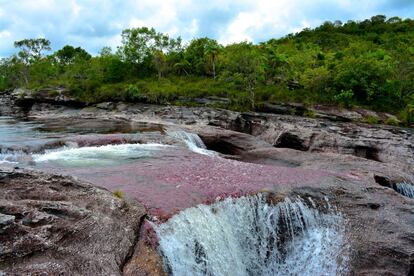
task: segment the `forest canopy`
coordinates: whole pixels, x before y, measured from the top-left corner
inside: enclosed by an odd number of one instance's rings
[[[152,28],[133,28],[122,31],[122,44],[116,49],[105,47],[94,57],[83,48],[67,45],[52,53],[52,42],[43,38],[27,39],[15,42],[17,54],[0,60],[0,92],[19,87],[38,89],[51,86],[62,86],[68,89],[73,96],[87,103],[94,103],[106,101],[138,101],[161,104],[170,103],[174,104],[177,99],[189,99],[214,96],[229,99],[222,107],[239,110],[253,110],[263,102],[301,102],[307,104],[323,103],[348,107],[360,106],[379,111],[392,112],[409,124],[413,124],[414,100],[414,20],[378,15],[364,21],[326,22],[313,29],[305,29],[298,33],[256,44],[245,42],[223,45],[211,38],[195,38],[186,44],[179,38],[173,38]]]

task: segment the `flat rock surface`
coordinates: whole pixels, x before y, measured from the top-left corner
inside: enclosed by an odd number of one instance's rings
[[[106,166],[84,167],[60,166],[53,164],[39,164],[36,168],[53,173],[61,173],[74,176],[113,191],[120,190],[127,196],[136,199],[147,207],[150,215],[163,220],[184,209],[203,203],[208,203],[227,196],[238,196],[256,192],[263,189],[271,189],[276,186],[320,185],[321,179],[332,174],[321,170],[311,170],[296,168],[280,167],[243,162],[223,158],[219,156],[213,156],[198,154],[182,148],[165,148],[150,158],[131,163]]]

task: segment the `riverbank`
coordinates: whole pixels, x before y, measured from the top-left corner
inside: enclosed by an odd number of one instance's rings
[[[405,275],[413,272],[412,253],[414,247],[412,215],[414,211],[413,200],[398,193],[396,185],[414,176],[413,137],[412,130],[388,126],[372,126],[359,123],[267,113],[243,113],[205,107],[158,106],[142,104],[108,103],[86,107],[75,107],[60,101],[34,101],[29,105],[19,105],[9,102],[7,115],[20,116],[42,126],[35,129],[50,134],[35,144],[23,145],[19,142],[6,144],[0,140],[1,149],[11,153],[22,152],[30,161],[2,168],[1,186],[4,190],[0,208],[3,220],[1,238],[8,242],[7,254],[0,256],[5,263],[0,269],[8,273],[15,269],[24,273],[43,271],[53,273],[62,271],[94,273],[108,268],[107,273],[133,275],[146,272],[150,275],[159,275],[163,271],[161,258],[156,250],[158,241],[153,239],[153,223],[162,224],[201,204],[214,205],[229,196],[238,198],[265,193],[269,206],[277,206],[286,199],[296,200],[300,197],[307,207],[323,213],[338,212],[344,220],[346,242],[350,247],[346,268],[349,273],[371,275],[386,274]],[[88,242],[82,243],[85,228],[79,227],[79,232],[55,224],[66,220],[76,224],[92,222],[91,217],[71,216],[69,211],[48,212],[51,203],[66,207],[75,204],[82,214],[95,211],[115,222],[121,219],[125,229],[135,229],[124,235],[130,242],[120,249],[115,238],[104,250],[94,251],[94,261],[87,254],[75,255],[89,266],[78,267],[60,263],[67,257],[54,260],[46,256],[54,255],[63,244],[69,244],[80,252],[87,252]],[[146,151],[143,159],[128,155],[126,160],[121,160],[117,145],[131,147],[142,155],[142,146],[156,143],[169,148]],[[47,250],[40,250],[35,244],[20,255],[13,239],[30,242],[37,233],[46,233],[40,244],[48,245]],[[87,198],[95,194],[102,194],[98,212],[90,205],[77,199],[79,193]],[[99,153],[112,163],[104,166],[89,163],[80,167],[76,165]],[[179,131],[201,137],[201,145],[192,144],[173,133]],[[105,242],[109,234],[103,228],[92,242],[97,244]],[[122,199],[107,191],[89,186],[85,181],[122,195]],[[98,263],[105,258],[114,265],[103,268]],[[73,233],[53,238],[55,229],[62,229],[60,233]],[[146,223],[137,228],[136,223],[144,217],[147,213]],[[79,180],[55,175],[56,173],[74,176]],[[108,255],[116,246],[120,253]],[[113,147],[102,155],[103,146]],[[72,240],[72,235],[79,235],[79,240]],[[11,169],[16,166],[21,166],[27,169]],[[48,172],[39,174],[32,169]],[[39,160],[53,160],[47,164]],[[142,203],[147,207],[143,212]]]

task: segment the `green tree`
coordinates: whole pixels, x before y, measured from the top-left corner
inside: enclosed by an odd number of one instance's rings
[[[221,48],[217,41],[206,37],[202,38],[193,39],[190,43],[186,48],[184,54],[184,59],[191,64],[190,72],[195,75],[202,76],[210,75],[210,71],[214,78],[216,74],[217,57],[219,52]]]
[[[156,68],[158,76],[158,79],[161,79],[163,75],[166,71],[168,66],[167,64],[167,60],[165,55],[162,51],[158,50],[155,50],[153,54],[153,63],[155,68]]]
[[[223,78],[227,81],[232,81],[241,84],[244,89],[248,92],[251,108],[255,109],[255,92],[257,85],[265,80],[265,65],[266,59],[265,57],[258,47],[250,43],[242,42],[243,43],[234,44],[227,46],[224,51],[225,53],[225,58],[223,61]]]
[[[54,82],[58,78],[59,72],[59,68],[54,62],[53,57],[46,57],[33,62],[29,68],[30,82],[30,87],[40,87],[49,85]]]
[[[392,72],[391,67],[389,62],[383,59],[379,59],[370,55],[355,57],[346,57],[343,61],[337,68],[337,74],[334,80],[334,84],[338,92],[342,90],[347,91],[349,90],[353,92],[357,101],[363,104],[378,104],[380,100],[383,100],[389,96],[387,89],[388,87],[388,79]]]
[[[174,63],[173,67],[179,72],[177,73],[181,73],[181,72],[185,73],[186,77],[187,76],[191,75],[188,73],[191,67],[191,65],[189,61],[183,58],[181,58],[178,62]]]
[[[100,67],[100,71],[102,72],[102,81],[105,83],[114,83],[121,82],[127,78],[130,70],[130,64],[125,63],[121,61],[118,55],[112,53],[112,49],[109,47],[103,47],[100,52],[98,57],[94,58],[96,59],[97,67]]]
[[[122,44],[118,49],[117,53],[120,57],[122,61],[133,64],[138,68],[145,73],[149,73],[156,62],[154,60],[154,55],[158,54],[157,60],[160,56],[159,53],[161,52],[164,54],[174,51],[179,51],[181,48],[181,38],[173,39],[168,36],[168,35],[158,32],[153,28],[142,27],[142,28],[125,29],[122,33]],[[156,69],[159,73],[158,69]]]
[[[22,80],[22,71],[23,73],[26,66],[22,61],[15,56],[11,56],[13,57],[0,59],[0,91],[3,91],[7,89],[11,89],[23,85]]]
[[[311,91],[315,95],[321,95],[321,97],[329,98],[329,94],[332,86],[332,79],[333,77],[331,72],[324,66],[312,68],[312,67],[307,68],[301,77],[300,81],[303,83],[305,89]]]
[[[393,72],[391,76],[393,81],[395,92],[397,95],[400,107],[403,108],[414,94],[414,51],[412,54],[410,50],[411,49],[403,48],[396,49],[395,58],[393,62]]]
[[[204,53],[208,60],[211,65],[211,67],[214,81],[216,78],[216,67],[218,56],[221,50],[222,50],[222,46],[215,40],[210,39],[210,40],[207,41],[205,49],[205,53]]]
[[[30,80],[29,71],[30,65],[34,62],[39,61],[43,56],[43,52],[51,50],[50,44],[49,40],[42,38],[37,39],[26,39],[14,42],[14,46],[20,49],[17,55],[22,63],[20,74],[22,77],[26,86],[28,86]]]
[[[42,58],[44,50],[45,51],[50,51],[51,49],[49,40],[43,38],[39,38],[37,39],[26,39],[14,42],[14,46],[17,48],[20,48],[20,53],[19,51],[18,55],[25,63],[30,63],[39,59]]]
[[[73,62],[75,58],[78,58],[87,60],[91,58],[91,55],[85,50],[80,47],[75,48],[75,47],[68,45],[66,45],[61,49],[57,51],[54,55],[57,59],[57,60],[60,64],[65,65],[69,64]]]

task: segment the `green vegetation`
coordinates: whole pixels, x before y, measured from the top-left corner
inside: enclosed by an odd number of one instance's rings
[[[362,121],[362,122],[370,124],[377,124],[379,123],[379,119],[377,117],[369,115],[370,116],[365,117]]]
[[[398,120],[394,119],[396,118],[391,118],[391,117],[387,119],[386,119],[384,123],[387,125],[396,126],[400,125],[399,124]]]
[[[124,193],[121,191],[117,190],[113,192],[113,195],[120,199],[123,199],[124,197]]]
[[[65,86],[77,98],[88,103],[107,101],[138,101],[163,104],[195,104],[193,99],[214,96],[229,99],[219,107],[240,110],[253,110],[263,102],[302,102],[306,104],[321,103],[338,105],[350,108],[357,106],[394,113],[407,125],[414,124],[414,20],[377,15],[361,22],[348,21],[345,25],[339,21],[325,23],[314,29],[307,29],[280,39],[274,39],[258,44],[243,42],[224,46],[210,38],[196,38],[184,46],[180,38],[172,38],[151,28],[126,29],[122,33],[122,44],[115,52],[105,46],[97,56],[92,56],[80,47],[66,46],[48,56],[44,53],[51,50],[49,41],[45,39],[28,39],[16,42],[15,46],[20,50],[18,54],[0,60],[0,91],[21,86],[34,89],[50,86]]]

